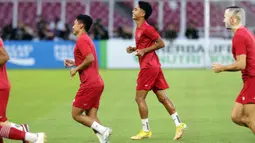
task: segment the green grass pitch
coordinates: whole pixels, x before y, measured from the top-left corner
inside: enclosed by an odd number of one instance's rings
[[[176,70],[164,69],[164,73],[171,87],[167,92],[169,97],[174,101],[178,112],[182,120],[187,124],[189,128],[182,139],[178,143],[254,143],[254,135],[247,129],[236,125],[231,122],[230,115],[235,99],[241,88],[242,84],[240,73],[229,73],[215,74],[209,70]],[[90,129],[79,124],[72,120],[71,113],[71,105],[79,85],[78,75],[72,80],[69,79],[69,70],[9,70],[8,72],[12,87],[8,108],[8,114],[9,120],[18,123],[29,123],[30,129],[34,132],[42,131],[47,133],[48,143],[98,143],[97,138]],[[137,134],[141,128],[141,123],[135,101],[135,87],[138,70],[101,70],[100,72],[105,82],[105,89],[101,100],[99,116],[103,124],[112,128],[113,132],[111,139],[111,143],[175,143],[172,139],[175,133],[175,127],[173,121],[164,108],[157,100],[155,96],[151,93],[148,95],[147,100],[149,108],[149,118],[150,124],[153,134],[152,138],[139,141],[134,141],[130,140],[130,136]],[[5,143],[15,143],[18,141],[9,141],[5,140]]]

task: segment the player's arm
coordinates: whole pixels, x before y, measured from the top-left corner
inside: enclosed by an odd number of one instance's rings
[[[83,70],[89,67],[93,62],[95,58],[94,57],[92,53],[88,53],[84,60],[80,65],[76,67],[76,70],[79,71]]]
[[[155,40],[155,44],[147,48],[141,49],[137,49],[136,52],[137,57],[138,56],[142,56],[147,53],[149,52],[163,48],[165,45],[163,40],[159,37],[159,38]]]
[[[159,38],[155,40],[155,44],[149,47],[144,49],[144,53],[146,53],[160,49],[164,47],[165,45],[164,41],[159,37]]]
[[[231,65],[223,66],[222,71],[239,71],[245,69],[246,65],[246,55],[244,54],[240,55],[239,54],[236,58],[236,61],[232,64]]]
[[[220,72],[227,71],[231,72],[235,71],[239,71],[245,69],[246,65],[246,57],[247,53],[246,44],[245,44],[246,42],[245,37],[241,35],[236,35],[233,40],[233,49],[236,55],[236,61],[233,63],[229,65],[224,66],[226,65],[214,64],[212,65],[214,72],[218,73]]]
[[[78,66],[76,68],[77,71],[79,71],[83,70],[87,68],[91,65],[95,58],[94,57],[92,53],[91,47],[85,39],[84,41],[80,41],[78,44],[78,48],[82,55],[83,56],[85,57],[84,61]]]
[[[85,58],[83,62],[79,65],[76,67],[71,69],[70,72],[71,77],[72,77],[79,71],[81,71],[89,67],[93,62],[95,58],[94,57],[92,53],[91,46],[86,42],[88,41],[82,40],[84,41],[80,41],[77,43],[79,51],[81,52],[82,56],[86,57]]]
[[[156,30],[152,27],[145,29],[144,33],[143,34],[151,39],[155,42],[152,46],[142,49],[137,49],[136,52],[137,52],[136,55],[138,56],[142,56],[147,53],[163,48],[165,45],[164,41],[162,39]]]
[[[4,64],[9,60],[9,56],[5,49],[2,47],[0,47],[0,67]]]
[[[237,56],[236,55],[236,60],[233,64],[225,66],[223,66],[222,71],[239,71],[245,69],[246,65],[246,52],[247,54],[246,45],[246,40],[244,36],[242,35],[236,35],[233,40],[234,49],[233,49],[235,52]]]

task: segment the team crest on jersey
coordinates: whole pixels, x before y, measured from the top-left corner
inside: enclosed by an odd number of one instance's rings
[[[137,35],[137,38],[140,38],[142,34],[140,31]]]

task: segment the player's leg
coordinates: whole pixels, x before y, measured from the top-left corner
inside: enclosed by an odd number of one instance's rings
[[[0,137],[0,143],[4,143],[3,138]]]
[[[97,115],[97,113],[98,109],[96,108],[92,108],[86,111],[86,115],[90,117],[94,120],[100,124],[101,124],[101,123]],[[94,131],[95,131],[95,130],[94,129]]]
[[[83,111],[85,110],[74,106],[72,108],[72,116],[74,120],[84,125],[93,129],[102,135],[104,137],[102,137],[103,139],[108,141],[112,131],[111,129],[103,126],[98,123],[97,121],[90,117],[81,113],[85,112]]]
[[[0,96],[1,94],[0,99],[0,125],[5,126],[3,125],[9,126],[15,128],[19,130],[29,132],[27,131],[28,129],[28,125],[25,124],[21,125],[20,125],[7,121],[6,112],[6,110],[9,98],[10,90],[11,89],[2,89],[4,90],[0,90]],[[23,141],[23,143],[28,143],[25,141]]]
[[[254,97],[255,81],[254,79],[248,79],[244,82],[243,87],[238,96],[236,99],[236,103],[235,103],[233,108],[231,117],[233,122],[241,126],[248,127],[249,119],[247,115],[246,113],[245,115],[245,109],[244,105],[248,103],[255,103]]]
[[[89,116],[93,119],[99,123],[100,123],[100,121],[97,115],[97,113],[98,109],[96,108],[92,108],[86,111],[86,115]]]
[[[138,106],[138,108],[140,116],[142,123],[142,130],[136,135],[131,137],[132,140],[140,140],[146,138],[150,138],[152,135],[152,133],[150,129],[148,117],[148,108],[145,98],[146,100],[146,97],[149,91],[145,90],[137,90],[136,93],[136,99],[135,99]]]
[[[32,142],[38,141],[38,143],[42,143],[45,141],[44,138],[45,137],[44,133],[37,134],[29,133],[26,134],[25,130],[26,130],[25,128],[23,129],[24,128],[20,125],[7,121],[6,112],[6,110],[8,102],[9,97],[10,89],[2,89],[4,90],[0,90],[0,127],[0,137],[3,137],[11,139],[19,140],[23,140],[23,142],[29,141]],[[27,127],[28,128],[25,124],[24,127]]]
[[[10,89],[3,89],[1,90],[0,91],[0,96],[1,94],[0,99],[0,125],[3,126],[9,126],[17,129],[22,130],[22,127],[21,126],[7,121],[6,112],[8,101],[9,99]]]
[[[160,103],[162,103],[172,118],[176,126],[176,133],[174,139],[174,140],[178,140],[179,139],[183,136],[185,129],[187,129],[187,125],[185,123],[181,122],[180,118],[175,108],[173,103],[168,97],[165,91],[165,89],[169,88],[167,81],[166,82],[165,78],[163,74],[163,71],[160,69],[159,73],[155,81],[154,88],[153,86],[153,91],[156,95]]]
[[[73,106],[72,109],[72,116],[74,120],[88,127],[91,127],[93,123],[95,120],[94,120],[88,116],[83,114],[82,113],[86,110]],[[107,129],[105,128],[103,128],[103,131],[99,129],[99,132],[104,132],[104,129]]]
[[[136,93],[136,99],[135,99],[138,106],[138,108],[141,120],[142,120],[142,130],[146,132],[150,132],[150,129],[148,117],[148,107],[146,101],[146,97],[149,91],[145,90],[137,90]]]
[[[98,119],[97,114],[98,109],[96,108],[91,108],[91,109],[86,111],[86,115],[91,117],[93,119],[98,123],[101,124],[100,120]],[[101,143],[103,142],[102,137],[102,135],[98,132],[96,130],[92,129],[96,135],[100,142]]]
[[[178,140],[179,139],[183,136],[185,129],[187,129],[187,125],[181,121],[179,116],[175,108],[173,103],[172,102],[167,96],[165,90],[157,90],[155,89],[153,90],[157,97],[160,103],[162,103],[172,118],[176,126],[176,134],[174,138],[174,140]]]
[[[82,85],[81,85],[79,89],[73,102],[72,112],[72,116],[74,120],[90,128],[93,123],[95,121],[88,116],[87,115],[83,115],[84,111],[86,114],[86,110],[90,109],[91,103],[90,99],[94,98],[92,97],[90,97],[90,92],[94,90],[90,89],[86,89],[86,87]]]
[[[6,110],[9,98],[10,89],[1,89],[0,92],[0,125],[2,124],[6,124],[7,119],[6,114]]]
[[[252,104],[245,104],[244,107],[244,115],[248,118],[247,123],[248,126],[255,135],[255,105],[254,103]]]
[[[136,96],[135,100],[138,106],[140,117],[142,119],[147,119],[148,117],[148,107],[146,101],[146,97],[148,93],[148,91],[144,90],[137,90],[136,92]]]
[[[232,108],[231,118],[234,123],[241,126],[248,127],[247,123],[246,125],[247,120],[246,116],[244,114],[244,105],[240,103],[236,102],[234,105],[233,110]]]
[[[242,97],[243,106],[243,110],[244,114],[243,119],[245,119],[245,123],[251,130],[255,135],[255,94],[254,96],[255,90],[255,78],[250,78],[245,81],[244,86],[240,94]]]
[[[131,139],[135,140],[139,140],[145,138],[149,138],[152,136],[152,132],[150,130],[148,115],[148,107],[146,101],[146,97],[149,91],[151,90],[159,71],[159,69],[157,68],[154,68],[150,69],[142,69],[139,73],[137,81],[136,93],[136,97],[135,100],[138,106],[140,116],[142,123],[142,129],[136,136],[132,136]]]
[[[176,111],[173,103],[168,97],[165,91],[166,90],[161,90],[153,89],[153,91],[156,95],[158,99],[159,102],[164,105],[164,106],[170,115],[174,114],[175,112],[176,114]]]
[[[90,117],[100,124],[101,124],[101,123],[97,115],[98,107],[99,109],[100,99],[104,88],[103,87],[101,91],[100,90],[97,96],[99,97],[95,98],[96,102],[95,103],[92,107],[92,108],[86,111],[86,115]],[[103,143],[103,138],[101,134],[95,130],[93,128],[93,130],[100,142],[101,143]]]
[[[89,109],[90,111],[98,101],[99,100],[98,96],[101,95],[102,92],[102,88],[92,88],[88,89],[81,87],[79,90],[73,103],[72,112],[72,116],[74,120],[84,125],[93,129],[102,135],[104,141],[108,141],[109,137],[111,134],[112,130],[109,128],[101,125],[94,119],[87,115],[84,115],[83,112],[88,113],[89,113]]]
[[[92,94],[94,98],[93,97],[94,105],[93,103],[91,110],[90,108],[88,112],[87,113],[88,117],[89,116],[100,124],[101,124],[100,119],[99,121],[98,115],[97,115],[100,103],[101,96],[104,90],[104,86],[102,87],[97,88],[93,91],[94,92],[90,94]],[[108,131],[106,132],[102,135],[95,130],[94,131],[100,142],[101,143],[107,142],[108,143],[110,139],[110,135],[112,134],[112,129],[108,128]]]
[[[167,111],[173,118],[174,122],[175,122],[176,126],[178,126],[182,123],[179,116],[178,116],[175,108],[173,103],[168,97],[165,91],[166,90],[158,90],[154,89],[153,91],[156,95],[158,99],[159,102],[163,104]]]
[[[97,114],[99,106],[102,93],[103,93],[104,87],[100,87],[102,88],[98,88],[93,91],[94,97],[93,103],[94,101],[94,103],[90,109],[86,111],[86,115],[90,116],[92,118],[100,124],[100,121]]]
[[[4,121],[6,122],[0,122],[0,125],[3,126],[9,126],[17,129],[21,131],[28,132],[29,132],[29,126],[26,124],[21,124],[21,125],[8,121]],[[27,141],[23,140],[23,143],[30,143]]]
[[[16,140],[25,140],[29,142],[36,143],[42,143],[46,142],[46,137],[44,133],[37,133],[37,134],[35,133],[25,132],[9,126],[0,126],[0,137],[3,138],[11,139]]]
[[[29,126],[26,124],[21,124],[21,125],[8,121],[4,121],[6,122],[0,122],[0,125],[5,126],[3,125],[13,127],[17,129],[22,131],[29,132]]]

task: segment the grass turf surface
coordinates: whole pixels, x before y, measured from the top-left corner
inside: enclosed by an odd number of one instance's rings
[[[208,70],[173,70],[165,69],[164,74],[171,87],[167,92],[169,97],[173,100],[181,119],[187,124],[189,128],[182,139],[178,143],[254,143],[254,135],[247,129],[236,125],[231,122],[230,115],[235,99],[241,88],[242,84],[240,73],[229,73],[215,74]],[[97,143],[98,141],[96,137],[90,129],[79,124],[72,120],[71,113],[71,107],[73,99],[79,86],[78,74],[75,79],[70,80],[69,75],[69,71],[65,70],[9,70],[8,72],[12,87],[7,113],[10,121],[17,123],[29,123],[30,129],[34,132],[42,131],[47,133],[48,143]],[[147,97],[147,101],[149,108],[149,118],[150,124],[153,134],[152,138],[139,141],[134,141],[130,140],[130,136],[137,134],[141,128],[141,123],[135,101],[135,87],[138,70],[101,70],[100,72],[105,82],[105,89],[101,100],[99,116],[103,124],[112,128],[113,132],[111,139],[111,143],[172,143],[175,132],[175,127],[171,118],[167,113],[163,106],[158,102],[156,97],[151,92]],[[19,141],[13,141],[5,140],[5,143],[15,143]]]

